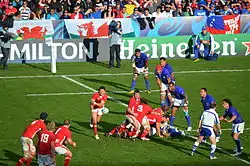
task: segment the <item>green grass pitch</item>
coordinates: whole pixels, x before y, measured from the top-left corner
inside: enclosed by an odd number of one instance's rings
[[[75,76],[75,74],[120,73],[132,73],[130,65],[130,61],[122,61],[122,67],[119,69],[108,69],[106,63],[59,63],[57,66],[58,73],[55,75],[50,74],[50,64],[37,64],[33,65],[15,64],[10,64],[9,71],[0,71],[0,113],[0,165],[15,165],[22,153],[20,141],[20,137],[25,127],[41,113],[39,112],[46,111],[49,115],[48,120],[52,120],[59,124],[65,119],[72,119],[72,127],[71,127],[73,138],[77,143],[77,148],[73,149],[70,147],[73,153],[71,165],[76,166],[112,166],[119,165],[152,166],[169,165],[180,166],[185,165],[189,166],[222,165],[246,165],[250,164],[250,131],[246,129],[241,138],[244,148],[244,152],[240,158],[233,157],[223,152],[232,152],[235,146],[233,141],[230,136],[230,130],[223,131],[222,138],[218,145],[223,151],[216,151],[217,161],[210,161],[208,158],[210,147],[206,145],[201,145],[197,150],[197,154],[193,156],[189,156],[194,140],[190,138],[180,139],[162,139],[155,137],[148,142],[143,142],[139,140],[133,142],[129,140],[114,138],[107,138],[100,134],[101,140],[97,141],[92,138],[93,132],[89,127],[90,110],[89,109],[89,102],[91,94],[38,96],[26,96],[29,94],[43,94],[66,93],[91,92],[92,91],[59,76],[62,75],[73,75],[68,77],[95,89],[102,85],[106,86],[109,91],[126,91],[130,90],[131,81],[132,75],[81,76]],[[250,97],[249,93],[250,79],[250,57],[224,57],[215,62],[211,62],[201,61],[197,63],[184,59],[171,60],[167,61],[172,65],[176,75],[177,84],[184,87],[189,97],[190,106],[189,107],[193,129],[196,129],[197,123],[202,111],[200,100],[199,91],[200,87],[206,87],[215,98],[219,105],[217,110],[220,115],[225,111],[221,105],[221,100],[226,97],[230,98],[238,109],[246,122],[246,128],[250,127],[249,105]],[[111,112],[104,116],[99,126],[99,131],[104,133],[109,131],[124,120],[123,112],[124,114],[125,107],[113,101],[108,100],[107,105]],[[148,99],[151,106],[155,108],[159,106],[159,91],[149,94],[142,93],[142,96]],[[186,122],[181,109],[177,113],[175,124],[181,129],[186,128]],[[126,104],[131,95],[124,93],[118,94],[108,94],[112,97]],[[157,90],[154,76],[150,74],[151,90]],[[137,83],[137,88],[144,90],[144,80],[140,77]],[[149,66],[151,72],[159,61],[156,60],[150,60]],[[63,156],[57,156],[57,165],[63,165]],[[231,129],[231,124],[221,123],[224,129]],[[14,76],[39,76],[50,75],[53,77],[16,77]],[[186,73],[181,71],[203,71],[205,72]],[[223,70],[237,70],[241,70],[232,72]],[[206,72],[211,70],[217,70],[217,72]],[[192,132],[192,136],[196,136],[196,132]],[[35,159],[32,164],[37,165]]]

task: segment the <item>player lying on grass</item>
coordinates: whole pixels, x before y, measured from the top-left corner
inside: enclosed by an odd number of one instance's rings
[[[214,126],[216,126],[220,134],[221,134],[221,128],[219,118],[217,113],[216,112],[216,104],[211,104],[209,110],[204,111],[200,118],[198,129],[199,136],[196,142],[194,143],[191,154],[193,156],[197,148],[202,141],[203,141],[204,137],[209,138],[210,142],[211,142],[211,146],[210,159],[217,159],[214,154],[216,149],[216,137],[214,131]]]
[[[38,148],[38,165],[41,166],[54,166],[56,165],[55,154],[55,147],[56,135],[54,134],[55,130],[55,123],[52,121],[47,124],[47,130],[42,131],[39,135]]]
[[[188,98],[183,88],[179,86],[177,86],[172,82],[170,82],[168,86],[167,94],[168,94],[169,101],[173,102],[171,104],[172,106],[170,120],[170,126],[174,126],[173,125],[175,118],[176,113],[180,106],[181,107],[182,107],[184,115],[188,125],[187,130],[187,131],[191,131],[192,130],[190,116],[189,117],[188,102]],[[173,99],[172,95],[173,97],[174,95],[174,101]]]
[[[64,166],[68,166],[70,162],[72,157],[72,153],[71,152],[65,145],[67,143],[71,145],[75,148],[76,146],[76,142],[72,141],[71,135],[71,131],[69,130],[70,126],[70,120],[64,120],[64,125],[59,127],[56,131],[55,133],[56,137],[56,141],[55,148],[56,153],[60,155],[65,155]]]
[[[107,101],[108,97],[106,94],[106,88],[103,86],[101,86],[98,91],[99,92],[94,93],[91,99],[90,108],[92,113],[90,125],[91,129],[93,127],[94,134],[94,138],[98,140],[100,139],[98,135],[97,126],[97,125],[100,121],[103,114],[106,113],[105,110],[109,110],[105,108],[105,102]]]
[[[36,149],[33,143],[33,139],[36,134],[40,131],[46,130],[45,120],[47,119],[48,115],[48,114],[44,112],[40,114],[40,119],[38,120],[33,121],[29,126],[28,125],[22,135],[21,140],[23,150],[24,154],[24,158],[23,156],[16,164],[16,166],[20,166],[24,164],[26,164],[26,166],[29,166],[32,160],[35,155]]]
[[[241,145],[239,137],[240,137],[240,134],[242,134],[244,130],[244,127],[245,123],[243,119],[236,108],[234,107],[233,106],[232,102],[228,99],[224,99],[223,102],[223,107],[226,109],[224,115],[220,117],[220,120],[223,120],[228,123],[232,123],[232,131],[231,135],[234,141],[235,141],[236,147],[234,156],[237,156],[241,154],[242,152],[243,147]],[[226,118],[229,117],[229,119]]]

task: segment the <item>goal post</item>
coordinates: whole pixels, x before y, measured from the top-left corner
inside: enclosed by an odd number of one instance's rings
[[[45,38],[45,42],[47,46],[48,45],[50,47],[51,51],[51,73],[54,73],[55,74],[57,70],[56,67],[56,60],[57,56],[55,51],[55,47],[53,42],[53,38],[51,37],[47,37],[49,38]]]

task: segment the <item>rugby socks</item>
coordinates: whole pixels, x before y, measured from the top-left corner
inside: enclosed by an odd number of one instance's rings
[[[141,134],[140,138],[142,138],[146,137],[149,132],[149,129],[144,129],[143,133]]]
[[[93,127],[94,135],[97,135],[98,133],[97,128],[97,124],[95,123],[93,123]]]
[[[216,145],[212,144],[211,147],[211,149],[210,156],[214,157],[214,153],[216,149]]]
[[[22,166],[25,162],[26,164],[26,160],[24,156],[23,158],[19,159],[19,160],[16,164],[16,166]]]
[[[150,85],[149,80],[145,79],[146,89],[149,90],[150,90]]]
[[[69,166],[70,160],[71,162],[71,157],[65,157],[64,164],[64,166]]]
[[[240,139],[236,140],[234,140],[236,144],[237,150],[239,152],[243,151],[241,150],[241,146]]]
[[[200,142],[196,141],[193,146],[192,151],[194,153],[199,145],[199,143]]]
[[[186,121],[187,121],[188,127],[191,127],[191,122],[190,117],[188,111],[189,110],[183,110]]]
[[[110,131],[109,134],[110,135],[116,134],[114,133],[117,131],[117,127],[116,127]]]
[[[118,133],[119,134],[123,133],[126,127],[123,123],[119,128]]]
[[[132,80],[132,88],[130,89],[134,90],[136,85],[136,80]]]
[[[174,116],[170,116],[170,126],[173,126],[174,121],[176,117]]]

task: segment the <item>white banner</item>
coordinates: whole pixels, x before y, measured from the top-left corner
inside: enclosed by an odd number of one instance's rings
[[[14,23],[14,27],[12,28],[10,28],[10,32],[12,32],[18,35],[21,33],[23,34],[23,39],[44,39],[44,38],[49,36],[53,36],[54,32],[54,30],[53,25],[51,20],[32,20],[27,21],[15,21]]]
[[[65,19],[65,24],[68,32],[72,40],[72,38],[75,38],[85,37],[92,38],[107,38],[108,36],[108,28],[110,23],[113,19],[89,19],[75,20]],[[116,21],[121,21],[122,25],[123,36],[124,35],[128,35],[134,32],[131,21],[131,19],[127,18],[123,19],[114,19]]]

